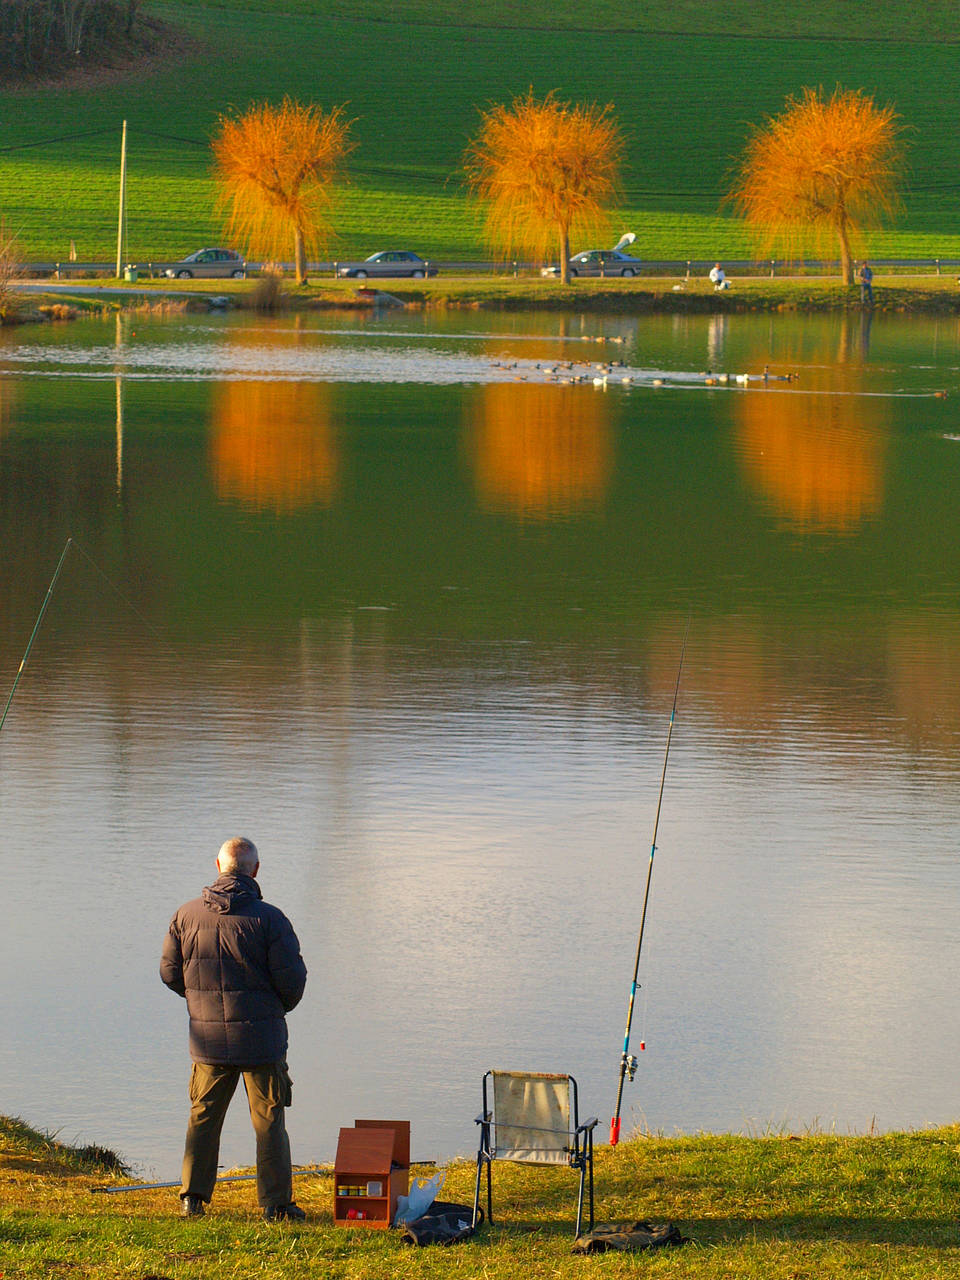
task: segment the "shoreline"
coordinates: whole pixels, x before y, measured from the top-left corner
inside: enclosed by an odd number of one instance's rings
[[[873,307],[861,304],[858,286],[824,278],[734,279],[730,289],[718,294],[706,280],[643,279],[635,281],[582,280],[568,287],[534,277],[435,278],[429,281],[383,281],[382,286],[315,278],[301,288],[286,280],[274,307],[257,306],[258,280],[197,281],[171,289],[159,280],[130,285],[109,281],[51,283],[40,281],[19,283],[15,292],[30,302],[0,317],[0,324],[18,324],[70,319],[99,311],[109,315],[119,310],[169,312],[212,309],[270,311],[376,311],[395,307],[416,310],[455,309],[610,314],[685,314],[816,313],[927,315],[960,315],[960,285],[941,276],[875,278]]]

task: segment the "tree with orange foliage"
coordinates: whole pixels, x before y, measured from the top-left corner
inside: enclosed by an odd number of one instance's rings
[[[227,234],[244,244],[250,254],[269,260],[282,258],[292,239],[297,284],[307,283],[306,258],[308,248],[317,251],[330,239],[331,229],[327,216],[332,200],[334,182],[352,145],[348,137],[350,122],[344,119],[342,106],[325,114],[313,105],[304,106],[286,96],[279,107],[264,102],[252,104],[242,115],[219,117],[219,130],[212,143],[215,160],[215,171],[228,212]]]
[[[829,98],[821,90],[803,89],[799,98],[789,98],[784,112],[756,129],[749,141],[731,197],[743,216],[760,231],[760,253],[781,246],[791,255],[812,243],[822,251],[839,240],[843,283],[854,283],[851,240],[897,208],[897,189],[902,167],[899,120],[891,106],[878,107],[868,93],[837,88]]]
[[[486,232],[489,242],[504,253],[525,252],[544,259],[553,247],[559,250],[561,282],[569,282],[570,232],[595,234],[606,225],[606,208],[619,191],[619,166],[624,146],[618,127],[611,117],[612,108],[559,103],[552,92],[539,102],[530,90],[526,96],[516,98],[511,105],[497,105],[482,114],[480,131],[467,150],[464,162],[469,185],[487,203]]]

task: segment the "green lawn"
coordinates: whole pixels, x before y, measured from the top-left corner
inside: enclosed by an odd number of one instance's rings
[[[796,29],[802,11],[803,29],[811,38],[849,41],[885,39],[933,42],[960,40],[960,12],[953,0],[931,0],[908,11],[901,0],[807,0],[800,10],[794,0],[776,0],[761,6],[753,0],[647,0],[641,7],[633,0],[594,0],[588,9],[578,0],[555,0],[547,7],[532,4],[529,0],[488,0],[467,14],[460,0],[404,0],[389,7],[381,0],[326,0],[322,10],[331,16],[377,22],[388,16],[398,16],[405,22],[464,25],[480,27],[591,32],[630,31],[646,34],[656,33],[699,34],[738,38],[744,35],[780,38]],[[318,0],[212,0],[182,0],[186,3],[207,7],[264,12],[317,14]]]
[[[473,1240],[450,1248],[405,1248],[395,1232],[337,1229],[331,1225],[332,1180],[329,1175],[298,1177],[295,1194],[310,1216],[303,1226],[268,1225],[260,1221],[250,1182],[219,1187],[206,1218],[181,1221],[174,1190],[91,1196],[90,1187],[112,1183],[115,1177],[20,1124],[0,1117],[0,1274],[30,1280],[64,1274],[82,1280],[138,1280],[150,1276],[181,1280],[217,1280],[401,1277],[479,1277],[494,1280],[643,1275],[674,1280],[821,1280],[825,1277],[882,1277],[886,1280],[922,1280],[960,1275],[960,1128],[881,1136],[779,1135],[764,1137],[710,1136],[641,1139],[597,1150],[597,1221],[674,1221],[693,1243],[647,1256],[607,1255],[593,1261],[571,1255],[576,1180],[571,1172],[502,1165],[494,1173],[495,1226],[484,1226]],[[465,1161],[450,1166],[443,1196],[456,1201],[472,1202],[473,1166]]]
[[[347,102],[358,145],[338,213],[335,257],[358,256],[389,245],[407,244],[432,258],[485,258],[477,210],[461,184],[459,161],[482,106],[526,91],[557,89],[564,98],[612,102],[628,141],[624,205],[613,216],[612,231],[636,230],[636,251],[644,258],[748,257],[752,242],[721,201],[728,174],[749,129],[805,84],[859,86],[896,105],[908,128],[911,174],[897,227],[870,237],[872,256],[960,256],[960,91],[952,42],[960,36],[960,9],[946,2],[919,10],[888,0],[877,5],[822,3],[811,11],[795,0],[757,9],[711,0],[656,1],[639,16],[624,0],[605,0],[591,13],[596,29],[575,29],[583,12],[567,0],[545,12],[529,0],[493,0],[474,25],[455,25],[463,10],[451,0],[408,0],[399,11],[376,0],[339,0],[335,16],[319,16],[319,0],[232,0],[229,9],[182,2],[155,11],[194,32],[195,53],[151,75],[98,88],[0,93],[0,212],[30,258],[66,258],[73,239],[81,259],[110,258],[115,250],[120,121],[129,119],[129,259],[176,257],[222,237],[210,175],[208,141],[219,111],[287,93],[324,105]],[[910,39],[841,39],[842,32],[894,35],[901,26]]]

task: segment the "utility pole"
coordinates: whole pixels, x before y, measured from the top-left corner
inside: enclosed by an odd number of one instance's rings
[[[126,216],[126,154],[127,122],[124,118],[122,126],[120,178],[119,207],[116,268],[116,278],[121,279],[124,242],[124,235]]]

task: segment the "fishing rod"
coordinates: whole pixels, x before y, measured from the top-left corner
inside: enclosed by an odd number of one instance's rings
[[[73,548],[84,557],[91,566],[138,618],[168,649],[172,648],[164,636],[150,623],[122,590],[104,572],[79,542],[72,537],[68,537],[49,585],[3,711],[0,717],[0,730],[2,730],[41,625],[69,551]]]
[[[0,719],[0,731],[2,729],[28,660],[33,645],[68,553],[73,543],[72,537],[68,537],[58,562],[31,634],[23,657]]]
[[[688,618],[683,638],[668,729],[651,845],[632,982],[630,991],[623,1049],[619,1069],[619,1078],[615,1113],[610,1124],[610,1146],[617,1146],[620,1136],[622,1099],[625,1080],[634,1081],[637,1065],[637,1058],[629,1052],[630,1039],[644,932],[649,900],[658,829],[668,761],[686,645],[690,622]],[[646,1047],[641,1040],[641,1051]]]
[[[94,1186],[89,1189],[91,1194],[121,1194],[172,1188],[181,1186],[181,1178],[170,1181],[158,1182],[151,1184],[135,1183],[120,1185],[108,1185]],[[321,1162],[314,1165],[297,1168],[292,1171],[292,1177],[333,1172],[335,1166],[333,1162]],[[255,1174],[226,1175],[216,1178],[216,1185],[231,1182],[255,1180],[259,1175]],[[436,1160],[415,1160],[410,1162],[410,1167],[436,1167]]]
[[[172,1188],[181,1186],[181,1178],[172,1181],[158,1182],[151,1184],[134,1183],[115,1186],[109,1185],[90,1187],[91,1194],[119,1194]],[[332,1163],[326,1163],[294,1169],[291,1176],[303,1176],[313,1173],[318,1174],[322,1172],[331,1171],[334,1167]],[[227,1175],[219,1177],[215,1180],[216,1185],[231,1182],[254,1180],[259,1176],[255,1173],[242,1175]]]

